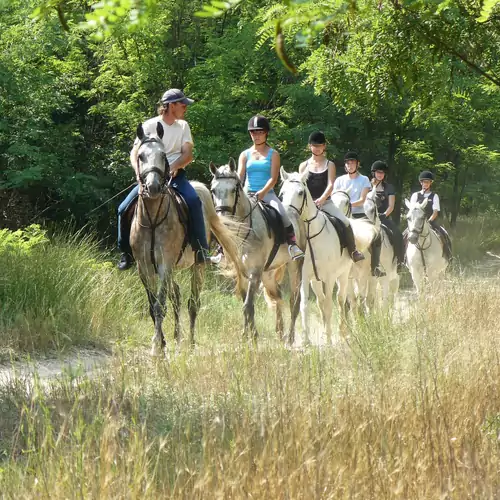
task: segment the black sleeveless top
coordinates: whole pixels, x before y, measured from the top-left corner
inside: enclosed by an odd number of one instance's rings
[[[325,170],[321,172],[314,172],[309,170],[309,175],[307,181],[307,186],[310,192],[313,199],[315,200],[321,197],[325,190],[328,184],[328,167],[330,162],[331,161],[327,160]],[[306,163],[306,169],[307,167],[307,162]]]
[[[428,200],[425,210],[426,218],[428,219],[432,216],[433,212],[433,208],[434,192],[431,192],[428,197],[427,196]],[[426,197],[423,193],[419,192],[418,191],[417,197],[417,201],[418,203],[422,203]]]
[[[380,213],[384,213],[388,209],[389,203],[389,195],[395,195],[395,191],[392,185],[382,181],[383,190],[376,190],[376,198],[377,208]]]

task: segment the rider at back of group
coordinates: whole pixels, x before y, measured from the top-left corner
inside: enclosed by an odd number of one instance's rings
[[[367,195],[371,188],[371,184],[367,176],[359,174],[359,155],[355,152],[349,150],[344,157],[346,174],[339,177],[335,180],[334,186],[334,190],[339,190],[348,191],[352,200],[356,200],[351,203],[353,218],[362,218],[366,217],[363,206]],[[382,277],[387,274],[380,268],[381,238],[377,236],[372,243],[370,248],[371,254],[371,267],[372,275],[376,277]]]
[[[194,189],[187,179],[184,168],[193,160],[193,141],[188,123],[183,119],[188,105],[193,104],[193,100],[186,97],[180,89],[169,89],[162,96],[157,116],[146,121],[143,125],[143,130],[147,136],[152,135],[156,136],[156,128],[159,121],[163,127],[164,133],[162,140],[169,166],[169,174],[172,179],[170,186],[181,194],[189,208],[190,226],[190,242],[196,254],[196,263],[209,262],[208,251],[208,245],[201,202]],[[136,174],[137,184],[118,208],[118,246],[122,253],[118,268],[123,271],[132,265],[133,259],[129,240],[130,234],[130,219],[123,216],[140,194],[140,181],[137,170],[137,153],[141,143],[137,137],[130,155],[130,160]]]
[[[422,171],[419,176],[419,181],[422,188],[421,190],[412,194],[410,201],[412,203],[422,203],[427,197],[428,201],[425,209],[426,215],[431,226],[439,235],[443,244],[444,253],[447,260],[450,261],[452,258],[452,254],[451,241],[447,232],[438,222],[437,220],[440,210],[440,202],[438,194],[432,191],[431,188],[434,181],[434,174],[429,171]]]
[[[329,215],[341,220],[345,227],[345,233],[347,249],[354,263],[364,259],[363,254],[356,249],[355,241],[353,231],[349,220],[333,203],[330,197],[333,190],[333,186],[336,175],[336,168],[334,162],[329,160],[326,155],[326,138],[323,132],[319,131],[315,131],[310,134],[308,142],[312,155],[309,159],[299,165],[299,173],[309,172],[307,180],[307,186],[317,207]]]
[[[267,203],[277,210],[282,218],[285,229],[290,256],[295,260],[303,257],[304,253],[297,245],[293,226],[282,204],[273,189],[279,178],[280,162],[280,154],[267,144],[267,138],[270,131],[270,122],[265,116],[256,115],[249,120],[247,129],[253,142],[252,146],[240,154],[238,164],[238,174],[246,192]]]
[[[376,187],[377,203],[377,207],[381,223],[387,227],[393,234],[393,243],[398,265],[398,270],[401,270],[404,260],[404,251],[403,236],[398,226],[390,217],[394,209],[395,203],[395,191],[392,185],[386,182],[386,176],[389,169],[385,162],[378,160],[373,163],[371,168],[372,178],[372,185]]]

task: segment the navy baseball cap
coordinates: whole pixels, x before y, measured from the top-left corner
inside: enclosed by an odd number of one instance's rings
[[[163,95],[161,99],[162,104],[174,103],[179,102],[188,105],[194,103],[194,100],[187,98],[181,90],[177,89],[168,89]]]

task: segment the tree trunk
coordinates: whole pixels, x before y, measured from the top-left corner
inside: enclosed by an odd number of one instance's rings
[[[389,137],[388,148],[388,158],[387,162],[389,170],[390,180],[395,189],[396,193],[402,193],[403,181],[403,177],[399,169],[394,160],[398,144],[395,132],[391,132]],[[393,219],[398,225],[401,217],[402,197],[396,195],[394,210],[392,216]]]

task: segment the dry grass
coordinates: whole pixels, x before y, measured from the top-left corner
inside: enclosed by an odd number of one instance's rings
[[[500,436],[499,285],[485,282],[453,280],[443,284],[443,291],[421,303],[413,303],[407,319],[399,324],[382,315],[358,321],[349,341],[326,349],[289,350],[270,340],[257,348],[241,345],[235,324],[222,334],[226,348],[217,352],[219,322],[204,320],[203,347],[194,352],[170,352],[165,360],[153,361],[141,350],[127,350],[116,356],[113,365],[92,379],[70,375],[46,389],[12,383],[0,397],[2,415],[8,416],[0,429],[5,457],[0,473],[0,493],[5,498],[363,498],[498,498],[500,494]]]

